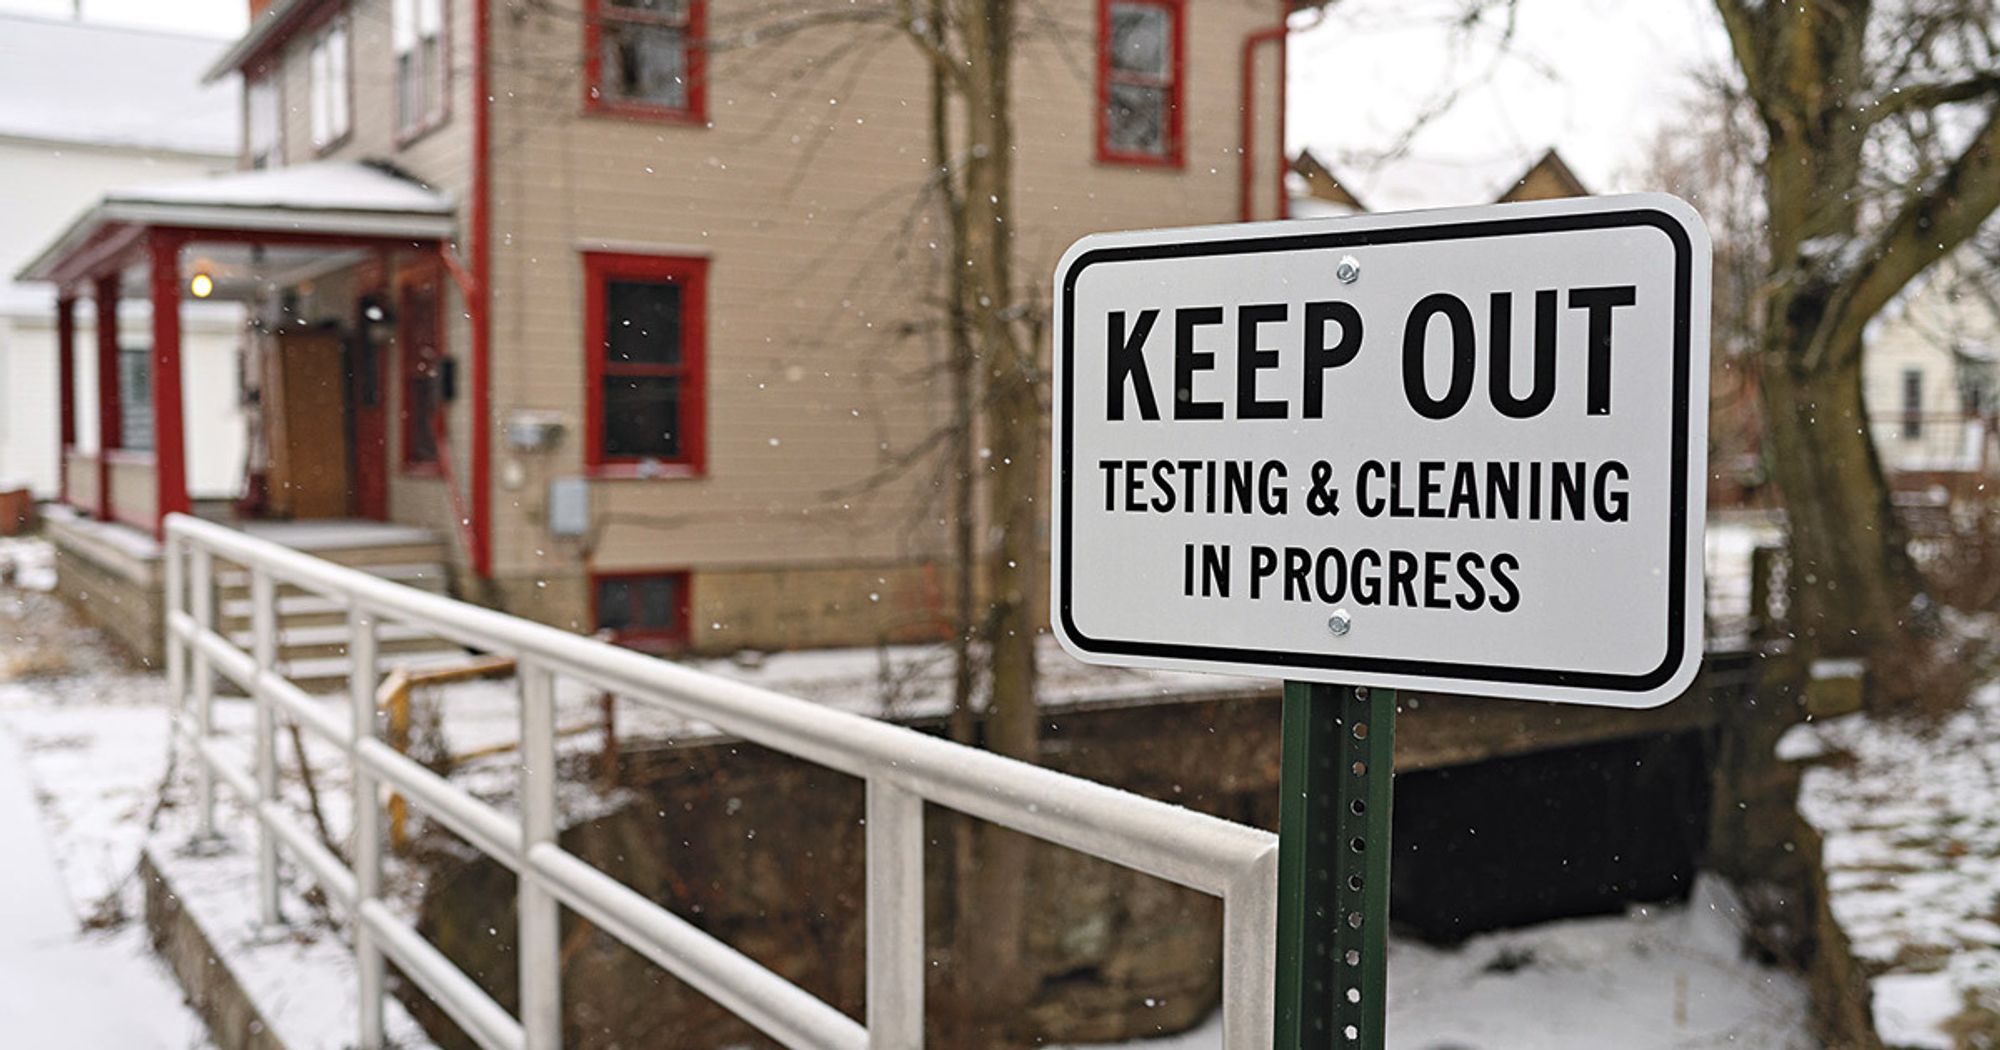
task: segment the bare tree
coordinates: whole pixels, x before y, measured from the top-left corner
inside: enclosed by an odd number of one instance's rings
[[[1758,352],[1763,362],[1763,399],[1775,478],[1787,502],[1796,624],[1809,652],[1866,654],[1878,658],[1879,700],[1892,707],[1908,703],[1910,634],[1924,606],[1924,589],[1868,432],[1861,391],[1864,330],[1918,275],[1973,237],[2000,203],[2000,51],[1993,0],[1817,0],[1796,3],[1716,0],[1763,140],[1766,276]]]

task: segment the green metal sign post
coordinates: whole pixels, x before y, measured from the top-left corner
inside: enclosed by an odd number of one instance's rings
[[[1281,779],[1279,907],[1275,1048],[1286,1050],[1384,1050],[1395,694],[1394,690],[1287,682],[1284,695]]]

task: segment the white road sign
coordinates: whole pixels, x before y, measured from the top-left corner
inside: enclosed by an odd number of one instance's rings
[[[1633,707],[1665,703],[1691,682],[1701,655],[1711,245],[1699,216],[1678,198],[1649,194],[1452,210],[1088,236],[1066,252],[1055,275],[1053,620],[1067,650],[1088,662]]]

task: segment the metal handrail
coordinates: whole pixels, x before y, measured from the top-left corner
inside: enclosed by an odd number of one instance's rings
[[[166,527],[167,667],[180,733],[197,759],[198,831],[213,832],[215,781],[237,793],[257,820],[259,912],[266,923],[279,922],[277,857],[282,847],[353,922],[359,994],[358,1045],[380,1049],[385,957],[483,1047],[546,1050],[561,1045],[558,908],[570,908],[788,1047],[915,1049],[924,1042],[923,802],[932,803],[1223,899],[1224,1045],[1231,1050],[1269,1045],[1273,1030],[1277,839],[1270,833],[850,713],[697,671],[531,621],[407,587],[194,517],[171,515]],[[865,1026],[562,849],[557,841],[554,682],[557,675],[706,722],[747,741],[861,778],[866,784],[867,1017]],[[413,623],[470,648],[516,660],[521,703],[521,802],[519,816],[502,813],[376,739],[377,627],[384,621]],[[396,790],[519,877],[521,1008],[511,1015],[382,904],[380,792]],[[276,801],[275,734],[281,716],[344,750],[355,795],[354,865],[347,869]],[[280,582],[336,600],[347,609],[350,717],[345,723],[286,679],[276,659],[276,590]],[[212,737],[213,679],[219,673],[241,685],[258,705],[250,773]],[[253,650],[240,650],[214,628],[214,562],[218,557],[250,571]]]

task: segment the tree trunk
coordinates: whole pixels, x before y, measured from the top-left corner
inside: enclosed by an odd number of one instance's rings
[[[990,608],[984,632],[990,665],[984,742],[989,750],[1030,762],[1039,760],[1035,651],[1037,629],[1033,598],[1037,584],[1041,419],[1034,352],[1019,341],[1012,280],[1011,105],[1012,0],[974,0],[966,5],[961,31],[967,61],[965,103],[967,135],[962,213],[964,292],[977,355],[983,367],[984,427],[987,438],[987,520],[998,533],[986,567]],[[1030,997],[1035,983],[1025,961],[1030,840],[987,824],[974,832],[969,871],[960,879],[961,917],[978,919],[959,923],[960,986],[979,1044],[996,1043]]]
[[[1907,534],[1895,511],[1868,428],[1862,397],[1860,354],[1850,355],[1846,364],[1810,371],[1795,367],[1789,355],[1768,355],[1762,388],[1774,477],[1785,497],[1791,562],[1787,577],[1793,630],[1812,653],[1825,656],[1868,656],[1910,644],[1906,623],[1921,584],[1907,551]]]

